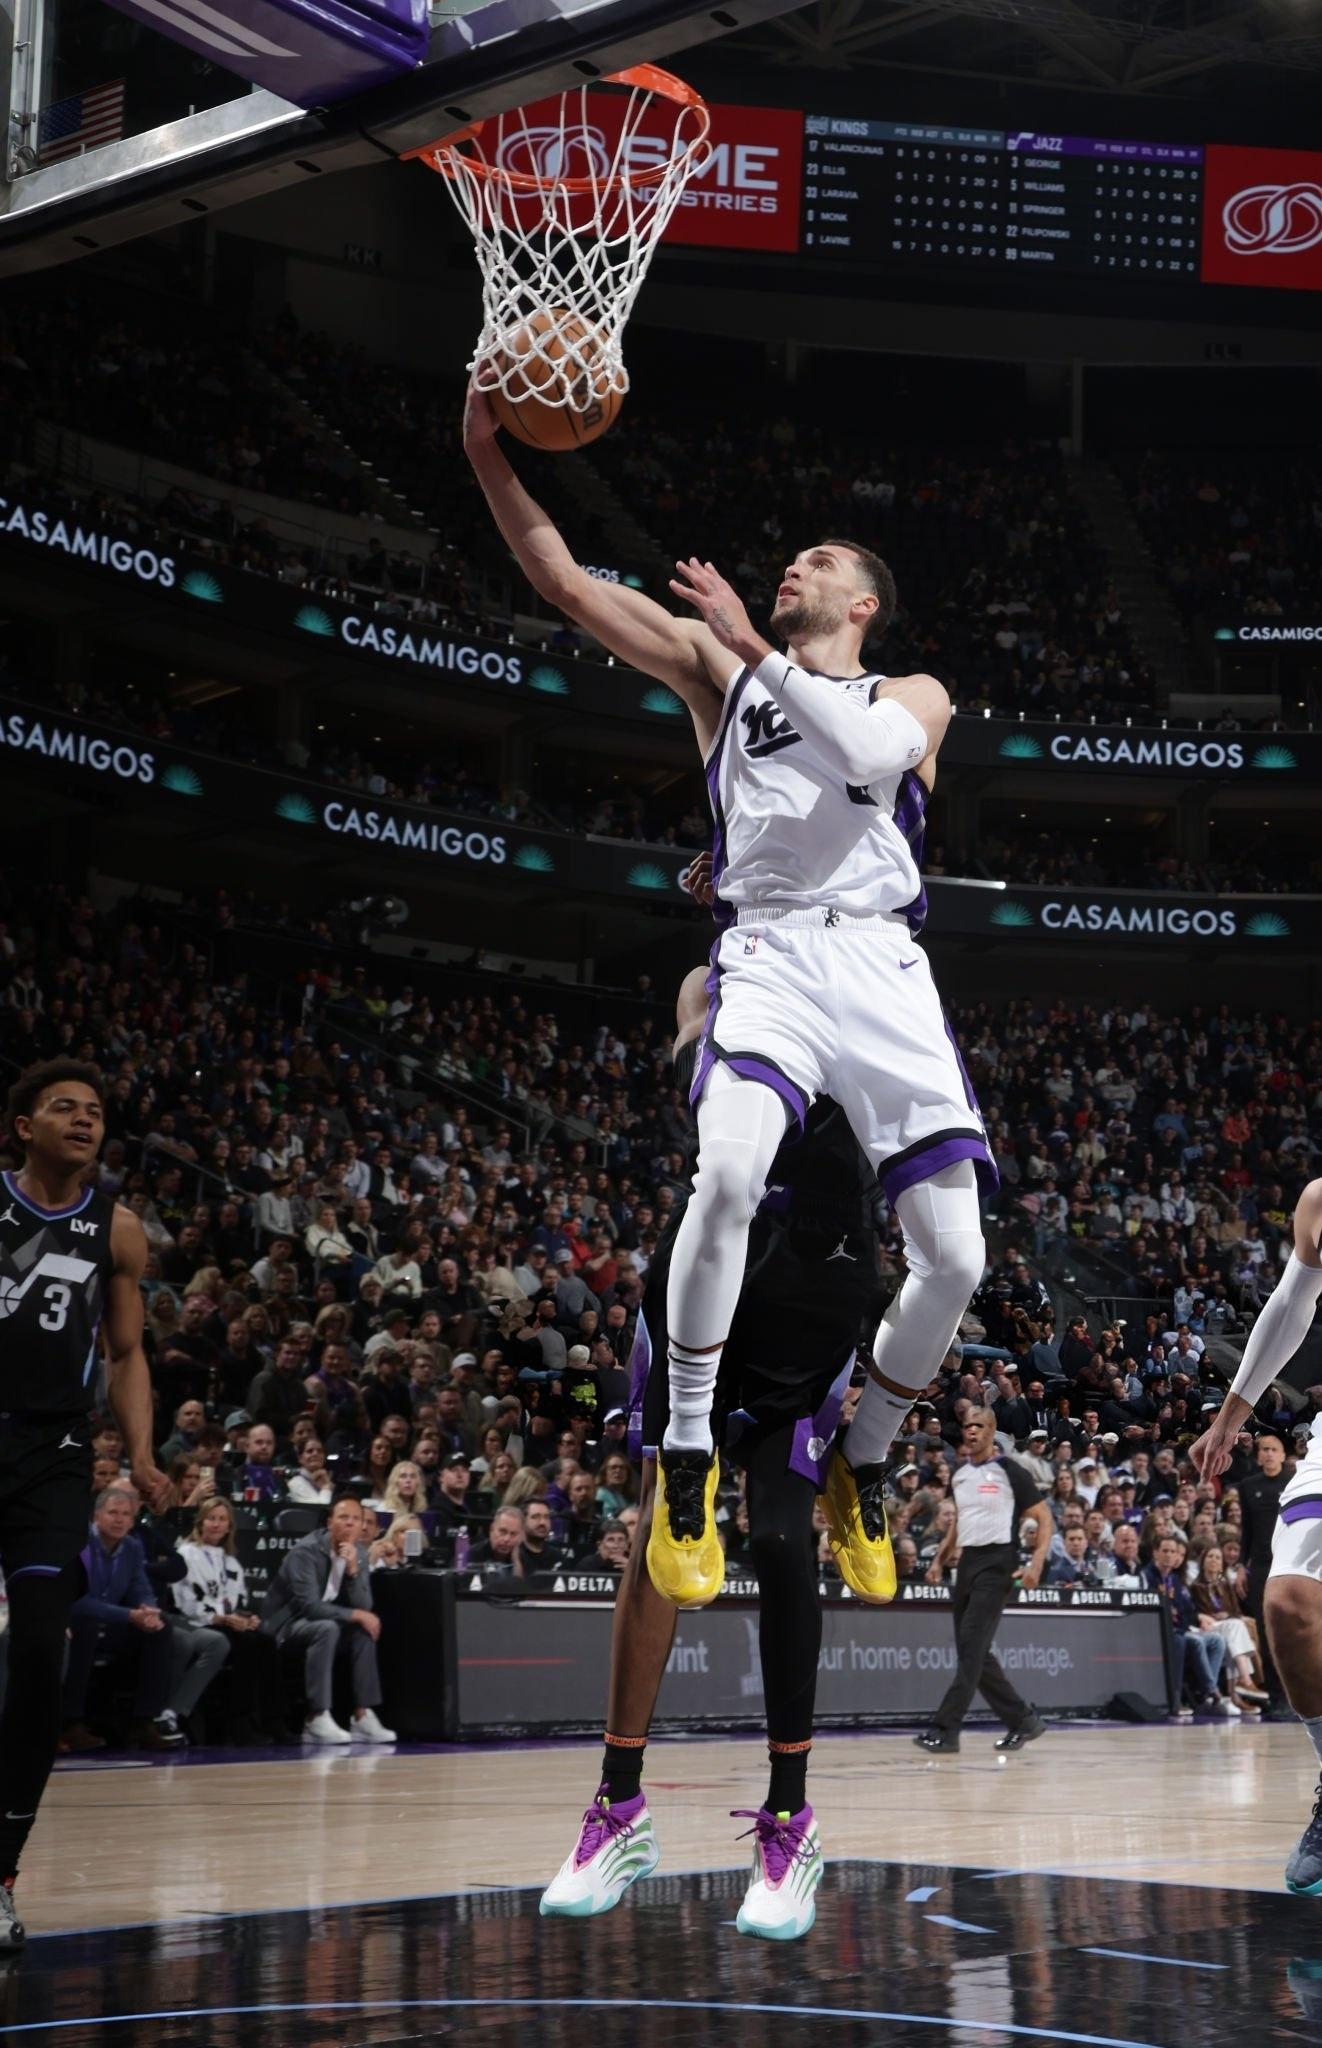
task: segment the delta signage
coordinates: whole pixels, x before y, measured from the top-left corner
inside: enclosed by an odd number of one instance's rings
[[[609,1649],[612,1608],[610,1597],[532,1598],[517,1602],[487,1598],[459,1584],[454,1610],[455,1721],[446,1734],[600,1725],[601,1670]],[[1007,1604],[996,1633],[996,1653],[1025,1695],[1052,1712],[1099,1713],[1119,1691],[1133,1691],[1163,1709],[1168,1699],[1166,1624],[1159,1600],[1149,1593],[1093,1598],[1045,1588],[1044,1597]],[[830,1596],[823,1601],[823,1632],[817,1671],[817,1718],[820,1724],[878,1723],[929,1718],[956,1671],[949,1589],[933,1587],[884,1609]],[[765,1704],[758,1641],[758,1605],[746,1597],[721,1600],[697,1613],[683,1614],[666,1665],[658,1702],[658,1722],[672,1726],[764,1726]]]
[[[684,902],[677,879],[691,856],[580,836],[507,827],[501,822],[378,800],[367,801],[332,786],[250,768],[218,756],[179,748],[14,699],[0,698],[0,777],[45,773],[69,785],[119,796],[130,785],[138,802],[155,799],[175,809],[181,834],[187,835],[191,822],[213,833],[219,819],[239,829],[276,831],[293,846],[298,839],[358,847],[364,856],[388,856],[443,878],[447,874],[510,889],[611,895],[623,900]]]

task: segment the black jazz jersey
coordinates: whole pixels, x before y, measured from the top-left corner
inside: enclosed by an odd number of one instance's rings
[[[97,1393],[98,1340],[112,1267],[111,1232],[114,1204],[108,1195],[88,1187],[74,1205],[49,1212],[20,1192],[13,1173],[0,1173],[0,1413],[62,1417],[84,1414],[93,1404]]]

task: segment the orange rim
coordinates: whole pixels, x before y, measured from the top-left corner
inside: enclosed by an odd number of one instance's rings
[[[547,178],[531,173],[497,169],[479,156],[459,156],[460,145],[478,138],[490,124],[485,118],[450,132],[432,143],[403,153],[401,161],[419,159],[436,172],[453,179],[459,174],[460,165],[469,175],[499,184],[518,194],[564,191],[573,194],[595,194],[627,185],[645,189],[658,184],[673,170],[673,161],[612,178],[598,179],[589,177]],[[692,109],[702,114],[702,126],[689,147],[689,154],[706,138],[711,121],[705,101],[697,91],[675,76],[652,64],[644,63],[591,82],[595,85],[618,85],[645,91],[671,102],[682,112]]]

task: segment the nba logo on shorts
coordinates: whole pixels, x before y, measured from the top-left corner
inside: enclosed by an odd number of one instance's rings
[[[744,951],[746,955],[753,955],[756,951],[760,934],[754,933],[746,937]]]

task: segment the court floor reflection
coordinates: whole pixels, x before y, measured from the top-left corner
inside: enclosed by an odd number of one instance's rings
[[[756,1944],[733,1928],[743,1872],[649,1879],[612,1915],[586,1923],[540,1920],[535,1890],[478,1891],[457,1897],[254,1915],[41,1938],[0,1977],[0,2037],[72,2048],[376,2048],[478,2037],[490,2048],[724,2048],[763,2029],[815,2048],[935,2048],[935,2043],[1070,2042],[1108,2048],[1235,2048],[1322,2041],[1322,1913],[1317,1902],[1255,1892],[858,1862],[829,1865],[814,1933],[797,1945]]]

